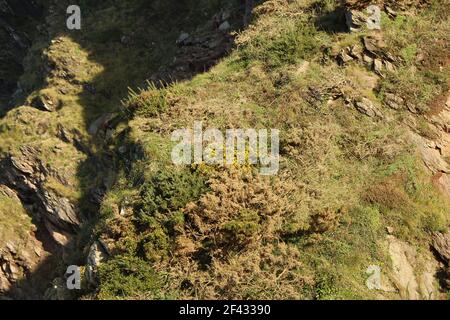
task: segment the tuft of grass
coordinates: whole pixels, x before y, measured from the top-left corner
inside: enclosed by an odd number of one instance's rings
[[[139,88],[137,93],[133,89],[129,88],[129,94],[127,99],[123,103],[125,110],[126,114],[127,114],[145,117],[154,117],[167,110],[168,106],[166,95],[166,91],[158,89],[155,84],[148,82],[148,86],[145,90],[140,88]]]
[[[318,31],[316,27],[309,21],[305,18],[300,18],[295,20],[289,20],[279,26],[277,31],[276,36],[268,36],[264,33],[258,34],[249,41],[245,43],[240,53],[241,62],[245,65],[249,65],[257,61],[261,61],[267,69],[276,69],[287,64],[293,64],[301,60],[307,60],[317,55],[328,38],[326,33]]]

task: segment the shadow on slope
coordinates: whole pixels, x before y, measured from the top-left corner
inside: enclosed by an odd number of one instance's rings
[[[159,1],[128,0],[124,1],[82,1],[82,31],[70,31],[65,28],[65,11],[68,4],[63,0],[49,10],[49,25],[53,26],[47,43],[41,43],[34,55],[34,72],[43,72],[36,82],[36,77],[25,86],[27,97],[23,102],[33,104],[35,97],[53,98],[57,100],[55,112],[64,124],[64,131],[79,138],[70,138],[63,142],[76,144],[76,148],[87,156],[79,165],[76,174],[80,187],[80,195],[75,205],[84,223],[78,233],[62,250],[55,250],[52,257],[41,262],[38,268],[16,284],[5,296],[20,299],[76,298],[64,290],[64,272],[69,264],[84,265],[88,246],[92,240],[92,231],[103,196],[115,182],[120,154],[109,140],[117,126],[127,121],[121,112],[121,100],[128,95],[128,87],[136,88],[143,85],[148,78],[159,84],[184,80],[206,71],[231,50],[233,43],[232,30],[220,31],[219,26],[226,20],[232,21],[232,26],[241,27],[243,13],[241,1],[233,0],[199,1],[186,0],[173,2]],[[54,290],[45,292],[54,277],[61,277],[52,286]],[[43,226],[38,226],[39,233],[49,233]],[[185,35],[180,38],[181,33],[189,34],[188,39]]]

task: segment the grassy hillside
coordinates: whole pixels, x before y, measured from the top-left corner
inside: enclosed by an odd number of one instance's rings
[[[24,94],[15,101],[19,105],[0,119],[0,159],[22,158],[24,145],[39,150],[39,162],[46,172],[38,188],[72,204],[82,221],[64,246],[64,258],[55,268],[63,275],[67,264],[85,265],[92,243],[99,242],[107,258],[98,266],[97,285],[83,283],[82,299],[374,299],[425,298],[443,298],[447,289],[439,287],[438,280],[425,281],[437,263],[430,250],[431,233],[447,230],[450,225],[450,202],[433,181],[437,172],[425,165],[418,140],[440,148],[437,143],[450,123],[436,125],[434,117],[442,112],[448,99],[449,81],[448,45],[450,32],[448,0],[408,1],[401,7],[390,1],[379,1],[382,9],[382,31],[364,29],[347,33],[342,0],[261,0],[255,9],[252,25],[243,29],[241,1],[79,1],[84,13],[82,31],[65,30],[65,0],[51,4],[47,19],[49,37],[38,37],[25,60],[25,72],[20,81]],[[171,159],[173,130],[193,127],[195,121],[202,121],[204,128],[280,129],[280,171],[274,176],[261,176],[258,165],[211,166],[207,165],[175,166]],[[403,254],[418,288],[413,290],[402,287],[396,270]],[[382,288],[373,291],[367,287],[367,267],[376,265],[382,269]],[[231,22],[231,30],[219,31],[223,15]],[[47,217],[37,207],[27,210],[31,216]],[[17,226],[6,219],[7,234],[14,231]],[[447,166],[450,156],[444,146],[440,149]],[[185,42],[177,41],[184,32],[190,36]],[[22,204],[35,189],[21,195]],[[391,5],[396,14],[384,9],[383,3]],[[5,216],[4,205],[0,205],[0,216]]]
[[[448,55],[448,15],[438,13],[442,7],[436,2],[419,11],[408,7],[408,15],[399,14],[394,20],[383,13],[383,40],[390,53],[395,56],[395,69],[378,76],[370,67],[354,63],[339,67],[333,54],[351,45],[359,45],[364,37],[373,33],[367,30],[352,34],[339,32],[342,17],[333,1],[269,1],[256,8],[258,15],[252,26],[237,37],[237,48],[210,71],[188,81],[171,84],[161,89],[150,87],[130,96],[123,107],[130,118],[126,135],[116,141],[117,147],[126,146],[130,152],[124,160],[119,180],[102,204],[103,222],[97,232],[112,253],[112,258],[101,268],[98,298],[137,298],[330,299],[394,298],[398,293],[369,290],[365,285],[367,265],[379,265],[388,279],[392,266],[386,242],[387,228],[398,238],[412,245],[426,261],[430,232],[445,230],[449,223],[449,203],[432,185],[418,153],[407,137],[411,129],[426,136],[428,125],[425,119],[434,98],[448,91],[448,61],[440,61]],[[268,178],[259,176],[254,166],[219,167],[210,166],[174,167],[170,162],[171,132],[178,128],[190,128],[200,119],[206,128],[277,128],[281,130],[281,169],[278,175]],[[386,105],[386,93],[399,93],[418,108],[414,116],[407,110],[392,110]],[[353,100],[368,98],[379,108],[381,115],[372,118],[362,114],[353,107]],[[408,129],[410,117],[418,124]]]

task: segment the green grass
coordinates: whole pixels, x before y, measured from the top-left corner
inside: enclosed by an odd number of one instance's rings
[[[68,176],[69,187],[50,179],[45,187],[75,202],[85,202],[89,190],[104,181],[103,174],[71,145],[62,144],[60,156],[54,156],[53,147],[61,144],[55,137],[58,122],[72,130],[76,129],[95,156],[114,156],[115,182],[104,198],[92,234],[111,246],[112,258],[100,268],[100,286],[93,295],[100,299],[225,298],[234,299],[367,299],[398,297],[394,294],[370,291],[365,284],[368,265],[379,265],[389,276],[390,262],[385,246],[386,226],[392,226],[396,237],[414,246],[420,254],[428,249],[429,233],[449,227],[448,204],[429,182],[418,156],[406,141],[408,127],[396,120],[400,116],[381,106],[386,92],[402,95],[422,113],[427,112],[429,103],[446,89],[447,75],[439,70],[419,65],[417,57],[428,50],[432,37],[446,39],[448,26],[444,18],[427,21],[437,11],[427,11],[412,17],[399,16],[395,21],[383,16],[385,42],[399,60],[397,70],[381,78],[361,66],[339,67],[329,56],[333,48],[357,44],[368,31],[355,34],[335,33],[317,23],[323,15],[333,13],[336,1],[294,1],[258,17],[252,27],[237,35],[236,48],[208,72],[196,75],[193,79],[160,87],[144,83],[148,75],[171,62],[180,30],[194,32],[192,25],[203,25],[202,15],[217,12],[220,2],[151,2],[129,0],[119,4],[84,2],[89,9],[85,21],[93,32],[67,35],[42,53],[56,67],[42,82],[27,75],[22,78],[31,99],[38,95],[47,94],[60,100],[61,108],[54,113],[43,114],[28,107],[17,108],[0,121],[0,153],[18,153],[20,145],[31,144],[41,149],[43,162]],[[171,161],[171,133],[178,128],[188,128],[201,119],[205,127],[230,128],[275,128],[281,130],[281,158],[279,175],[265,179],[256,174],[258,167],[244,166],[223,167],[215,166],[175,167]],[[109,137],[88,137],[86,130],[95,119],[107,112],[117,112],[119,125]],[[365,117],[344,100],[367,97],[378,106],[386,117],[381,120]],[[169,26],[163,25],[175,8],[183,9],[186,15],[172,19]],[[153,24],[143,31],[140,12],[148,12]],[[38,69],[44,61],[30,61],[30,69]],[[122,35],[133,39],[128,46],[121,43]],[[424,123],[419,122],[419,132],[427,133]],[[64,77],[67,72],[75,84]],[[331,24],[338,21],[328,15]],[[68,94],[58,94],[65,87]],[[48,129],[38,134],[44,124]]]
[[[359,114],[340,100],[329,102],[336,84],[345,79],[341,86],[345,93],[352,96],[365,96],[380,104],[384,92],[406,92],[425,113],[427,103],[443,89],[443,75],[429,70],[413,71],[411,67],[421,46],[420,37],[413,33],[417,25],[400,17],[392,22],[386,21],[387,40],[402,60],[399,69],[381,81],[381,88],[377,87],[378,79],[366,70],[355,66],[343,70],[332,63],[323,63],[321,59],[335,43],[350,45],[360,41],[354,34],[331,34],[314,26],[314,16],[289,18],[268,14],[260,17],[255,26],[238,37],[238,48],[212,70],[189,81],[158,89],[151,87],[131,94],[125,105],[136,111],[130,125],[133,141],[139,141],[145,156],[132,163],[123,176],[124,181],[137,181],[148,187],[139,196],[135,184],[119,184],[111,194],[132,193],[135,210],[134,221],[140,221],[144,212],[149,222],[148,227],[127,230],[122,250],[131,243],[136,257],[152,261],[155,269],[182,268],[179,264],[169,261],[168,256],[175,255],[196,269],[195,278],[203,290],[195,284],[179,293],[181,297],[349,299],[375,299],[381,296],[393,298],[395,294],[370,291],[365,284],[368,276],[365,272],[369,265],[380,265],[387,277],[390,271],[389,255],[384,246],[387,226],[395,226],[395,236],[412,244],[419,250],[427,250],[429,233],[445,229],[449,225],[448,204],[429,183],[418,158],[404,141],[405,131],[395,120],[375,121]],[[274,184],[255,187],[253,180],[243,177],[217,185],[216,173],[223,174],[229,169],[200,167],[200,171],[214,183],[210,191],[198,187],[204,177],[192,176],[189,182],[196,197],[186,197],[182,181],[175,187],[157,179],[158,161],[168,164],[169,171],[179,172],[170,167],[168,142],[172,128],[189,127],[197,119],[203,119],[208,126],[227,127],[273,127],[282,129],[282,165],[283,189],[276,198],[280,214],[268,215],[269,209],[261,205],[254,207],[251,198],[233,198],[233,185],[242,183],[246,189],[259,188],[269,193]],[[272,274],[278,269],[269,260],[264,270],[242,273],[238,266],[263,257],[277,260],[290,278],[300,281],[302,285],[292,286],[289,281],[280,280],[283,288],[272,282]],[[241,287],[236,291],[216,282],[217,276],[225,277],[239,271]],[[274,243],[300,253],[293,264],[283,251],[279,252]],[[189,277],[181,272],[175,276],[172,288],[180,289]],[[175,244],[180,242],[202,248],[192,253],[179,250]],[[224,217],[214,200],[226,206],[231,202],[234,206]],[[319,93],[320,99],[313,103],[308,97],[312,88]],[[430,25],[421,24],[422,17],[415,17],[425,35],[430,31]],[[120,218],[109,215],[106,231]],[[406,30],[405,38],[397,37],[399,30]],[[268,223],[271,228],[263,233],[264,226]],[[302,70],[305,59],[311,63]],[[262,277],[260,281],[250,281],[254,277]],[[227,189],[228,193],[221,194],[221,188]],[[206,233],[210,235],[203,239],[200,234]],[[205,242],[194,243],[197,237]]]
[[[18,199],[11,198],[5,195],[0,192],[0,244],[2,247],[9,241],[16,239],[13,243],[17,241],[24,241],[28,238],[29,234],[33,229],[31,218],[27,213]]]

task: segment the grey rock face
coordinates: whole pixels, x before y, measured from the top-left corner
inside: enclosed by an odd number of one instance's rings
[[[31,228],[28,233],[24,232],[12,234],[6,238],[1,234],[6,230],[0,230],[0,297],[4,294],[9,294],[10,290],[28,274],[36,268],[41,260],[45,258],[47,254],[44,249],[42,243],[32,234],[33,228]],[[16,192],[8,187],[0,184],[0,196],[9,198],[14,203],[20,206],[21,202]],[[17,219],[22,218],[18,212],[10,212]]]
[[[185,42],[190,38],[190,35],[188,33],[184,32],[182,32],[176,42],[176,43],[181,45],[186,43]]]
[[[401,109],[401,108],[404,103],[404,99],[400,97],[390,93],[387,93],[385,99],[386,104],[392,109],[397,110]]]
[[[450,231],[446,233],[437,233],[433,234],[432,244],[434,248],[441,258],[444,261],[448,264],[450,264]]]
[[[381,30],[381,11],[379,7],[375,5],[370,5],[367,9],[368,18],[366,22],[369,30]]]
[[[220,32],[221,31],[225,31],[224,32],[229,30],[231,27],[230,23],[228,21],[224,21],[219,27]]]
[[[21,150],[21,155],[4,159],[0,164],[0,180],[18,192],[23,200],[35,204],[40,219],[43,219],[47,228],[50,233],[58,243],[63,244],[68,241],[67,237],[76,230],[81,223],[81,219],[73,204],[67,199],[46,188],[45,183],[49,177],[58,180],[62,185],[67,184],[64,178],[60,177],[47,166],[43,165],[38,151],[30,146],[24,146]],[[64,234],[66,237],[59,237],[57,234]],[[59,230],[56,235],[55,230]]]
[[[362,98],[361,100],[357,100],[354,104],[356,109],[360,112],[370,117],[383,117],[382,113],[381,112],[370,100],[366,98]]]
[[[366,26],[370,30],[381,30],[381,8],[375,5],[370,5],[364,12],[355,10],[350,10],[346,12],[346,22],[348,27],[350,31],[357,31]]]
[[[106,251],[100,242],[96,241],[90,247],[87,259],[85,275],[87,280],[89,284],[94,285],[94,286],[98,284],[97,271],[98,267],[109,257]]]

